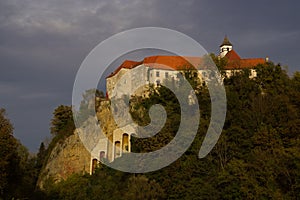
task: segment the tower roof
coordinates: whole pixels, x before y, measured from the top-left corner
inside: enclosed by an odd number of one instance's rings
[[[223,41],[221,45],[219,46],[221,47],[225,45],[233,46],[229,40],[227,36],[225,36]]]

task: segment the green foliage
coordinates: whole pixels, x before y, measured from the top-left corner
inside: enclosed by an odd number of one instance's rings
[[[51,121],[51,133],[55,136],[60,134],[63,135],[70,135],[75,128],[75,127],[73,119],[72,108],[69,106],[60,105],[55,109],[53,113],[53,117]]]
[[[45,158],[47,154],[47,150],[43,142],[40,144],[39,152],[38,150],[36,161],[36,164],[38,168],[41,168],[42,167],[45,160]]]
[[[144,113],[148,113],[151,106],[157,104],[163,105],[166,111],[167,115],[167,119],[165,124],[161,131],[154,136],[148,139],[135,138],[134,137],[132,143],[136,144],[132,147],[135,152],[148,152],[157,150],[169,143],[176,133],[178,129],[180,122],[180,110],[179,103],[176,97],[170,90],[165,87],[161,86],[158,90],[153,90],[149,98],[143,99],[137,96],[136,99],[132,99],[131,104],[132,107],[135,107],[135,109],[131,111],[133,119],[140,125],[147,125],[150,121],[150,117]],[[140,107],[142,107],[142,113],[138,112]],[[146,116],[141,118],[141,115]],[[167,98],[161,98],[162,96]]]
[[[85,199],[93,200],[116,199],[161,199],[164,197],[164,193],[160,185],[153,180],[149,180],[146,176],[136,176],[131,174],[119,172],[111,169],[104,166],[99,166],[93,175],[81,175],[75,174],[71,176],[66,180],[53,185],[50,179],[46,187],[47,192],[47,196],[43,198],[52,199],[80,200]]]
[[[40,170],[40,166],[37,166],[37,160],[35,156],[30,155],[26,147],[25,147],[14,138],[13,133],[13,128],[9,120],[6,118],[4,109],[0,109],[0,199],[24,199],[28,198],[33,199],[35,198],[37,193],[35,191],[37,178]]]
[[[300,82],[299,73],[295,73],[294,77],[289,78],[284,70],[278,65],[268,63],[264,65],[257,66],[258,77],[254,79],[248,79],[248,70],[244,71],[224,80],[227,96],[227,114],[223,132],[217,144],[211,153],[205,158],[200,160],[196,157],[209,124],[210,111],[209,107],[210,101],[207,87],[198,88],[198,99],[201,111],[201,122],[198,133],[193,144],[181,158],[169,166],[158,171],[146,174],[151,179],[156,180],[164,190],[168,199],[295,199],[299,198],[300,145],[299,140],[300,126],[299,122],[300,106],[299,102]],[[164,88],[159,88],[157,98],[155,95],[141,101],[141,105],[150,106],[148,102],[164,102],[156,98],[167,99],[172,95],[163,92]],[[135,149],[142,151],[146,148],[153,148],[152,138],[134,141],[132,145]],[[167,102],[164,105],[167,110],[178,110],[178,105]],[[162,129],[160,134],[169,135],[168,129]],[[173,119],[181,115],[172,114]],[[179,122],[173,120],[174,125]],[[163,146],[166,144],[158,143]]]
[[[0,109],[0,173],[0,196],[7,198],[11,195],[14,188],[13,187],[14,182],[13,179],[15,179],[17,175],[18,174],[15,173],[19,171],[18,166],[20,159],[18,153],[18,144],[17,140],[13,137],[13,128],[9,120],[6,118],[4,109]]]

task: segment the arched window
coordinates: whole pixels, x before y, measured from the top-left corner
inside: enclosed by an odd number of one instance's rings
[[[100,159],[101,161],[104,157],[105,159],[105,151],[101,151],[100,154]]]
[[[115,154],[115,156],[114,154],[115,158],[122,156],[121,155],[120,142],[121,141],[116,141],[115,144],[115,152],[114,150]]]
[[[128,152],[129,150],[129,135],[126,133],[124,133],[122,139],[122,148],[123,152]]]
[[[97,167],[98,163],[98,160],[97,159],[93,159],[92,162],[92,174],[94,172]]]

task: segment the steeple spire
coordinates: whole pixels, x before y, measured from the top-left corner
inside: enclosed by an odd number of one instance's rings
[[[226,34],[224,38],[224,39],[221,45],[219,46],[221,47],[225,45],[229,46],[233,46],[231,42],[229,40]]]

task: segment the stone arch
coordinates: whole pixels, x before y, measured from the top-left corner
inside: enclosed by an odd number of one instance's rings
[[[122,136],[122,151],[125,152],[129,152],[129,135],[126,133],[125,132]]]
[[[116,141],[115,144],[114,153],[114,157],[117,158],[121,156],[121,145],[120,141]]]
[[[103,160],[105,157],[105,151],[100,151],[100,160]]]
[[[94,172],[98,165],[98,161],[95,157],[92,161],[92,174]]]

